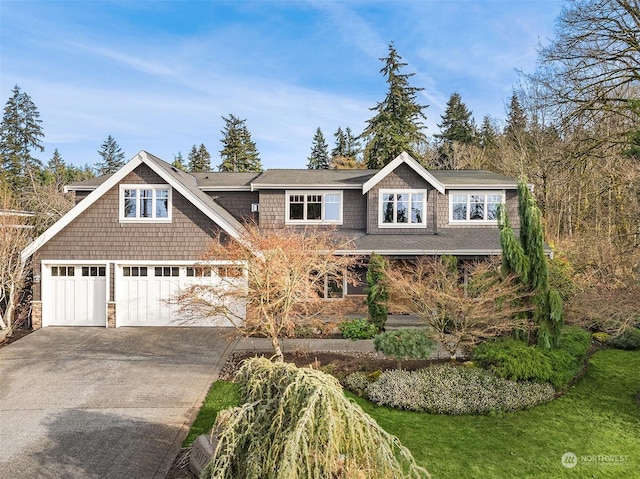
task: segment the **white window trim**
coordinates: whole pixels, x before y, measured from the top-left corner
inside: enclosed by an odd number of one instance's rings
[[[398,228],[402,229],[413,228],[411,229],[420,228],[427,228],[427,201],[428,191],[425,189],[380,189],[378,193],[379,196],[378,201],[378,228]],[[422,209],[424,217],[422,223],[383,223],[384,213],[384,194],[399,194],[423,194],[423,200]]]
[[[167,184],[121,184],[119,187],[119,222],[124,223],[172,223],[172,194],[173,188]],[[149,218],[141,218],[139,217],[133,218],[125,216],[125,203],[124,192],[131,189],[141,190],[142,189],[153,190],[152,205],[153,217]],[[168,190],[168,206],[167,210],[168,216],[165,218],[156,218],[155,215],[156,209],[155,205],[156,199],[156,192],[159,190]],[[137,201],[139,201],[139,194],[137,197]],[[139,214],[139,207],[136,212]]]
[[[467,217],[470,211],[469,204],[469,197],[473,195],[485,195],[485,215],[486,213],[486,196],[491,195],[497,195],[501,196],[501,200],[500,204],[504,205],[506,201],[506,194],[505,190],[448,190],[449,200],[449,224],[465,224],[467,225],[471,224],[484,225],[497,225],[499,220],[470,220],[472,219],[459,220],[453,219],[453,197],[457,195],[467,195]]]
[[[285,190],[285,224],[298,225],[307,225],[328,224],[341,225],[343,222],[343,211],[344,205],[343,192],[340,190]],[[306,195],[322,195],[321,214],[321,220],[294,220],[290,219],[290,195],[303,195],[306,199]],[[325,195],[338,195],[340,199],[339,210],[339,218],[336,220],[325,220],[325,203],[324,199]]]

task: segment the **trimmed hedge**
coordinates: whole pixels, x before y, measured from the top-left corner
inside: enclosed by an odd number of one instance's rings
[[[373,338],[375,350],[399,359],[429,359],[436,346],[434,342],[427,336],[425,329],[408,328],[404,329],[391,330],[377,335]]]
[[[550,382],[556,389],[564,389],[568,384],[579,372],[583,365],[590,346],[591,339],[589,333],[577,327],[565,327],[560,338],[560,348],[548,350],[528,345],[523,341],[512,339],[503,339],[484,343],[477,346],[474,352],[474,360],[480,365],[502,378],[519,381]]]
[[[345,382],[346,386],[377,404],[388,407],[439,414],[484,414],[525,409],[549,401],[554,398],[555,390],[550,385],[526,382],[522,383],[497,377],[486,371],[475,368],[439,365],[415,371],[398,370],[384,371],[376,381],[359,372],[349,376]]]

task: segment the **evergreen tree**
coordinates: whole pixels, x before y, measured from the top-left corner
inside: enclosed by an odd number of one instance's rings
[[[61,191],[68,178],[67,171],[67,167],[57,148],[56,148],[43,173],[43,184],[54,184],[58,190]]]
[[[32,156],[32,150],[45,151],[40,141],[44,136],[41,126],[40,115],[35,105],[27,93],[21,92],[20,87],[16,85],[12,91],[13,94],[5,104],[2,122],[0,126],[0,163],[6,181],[16,190],[22,189],[29,181],[33,182],[41,167],[41,162]]]
[[[447,143],[458,142],[464,144],[471,144],[475,142],[476,138],[476,129],[472,114],[462,100],[461,96],[458,92],[454,92],[448,101],[443,115],[441,115],[442,123],[438,124],[441,132],[433,136]]]
[[[541,213],[525,181],[520,180],[518,184],[520,228],[520,243],[516,242],[514,233],[509,224],[506,213],[502,207],[500,214],[500,231],[503,254],[503,268],[506,272],[517,274],[522,282],[533,294],[533,300],[535,307],[533,318],[538,325],[537,342],[540,347],[547,349],[558,347],[564,319],[562,299],[558,291],[550,286],[546,254],[545,256]]]
[[[482,122],[480,129],[479,136],[479,142],[481,147],[486,150],[491,150],[497,148],[498,142],[497,144],[498,132],[494,124],[489,116],[485,115]]]
[[[522,136],[526,131],[527,127],[527,118],[524,110],[521,105],[517,95],[513,92],[507,111],[507,120],[504,134],[509,141],[515,144],[520,144]]]
[[[357,162],[362,150],[358,137],[353,135],[352,130],[348,126],[344,132],[346,148],[345,155],[348,158],[350,158]]]
[[[347,144],[346,135],[342,128],[338,126],[338,130],[334,134],[335,142],[335,146],[331,152],[331,158],[338,157],[346,157]]]
[[[387,265],[386,261],[384,257],[373,252],[370,257],[366,277],[367,286],[366,291],[367,296],[366,300],[368,309],[368,320],[377,327],[379,331],[383,331],[388,317],[388,309],[387,304],[389,296],[385,282],[386,277],[385,272]]]
[[[329,169],[329,159],[328,146],[325,140],[325,138],[319,126],[313,138],[313,143],[307,165],[308,169]]]
[[[108,137],[103,143],[100,150],[98,150],[98,154],[102,157],[102,162],[96,163],[96,168],[98,175],[102,175],[114,173],[120,169],[125,163],[125,155],[116,141],[110,134]]]
[[[204,144],[201,144],[197,149],[195,144],[194,144],[189,154],[188,159],[188,172],[206,172],[211,171],[210,159],[211,157]]]
[[[178,152],[178,154],[174,156],[174,160],[172,163],[173,167],[182,171],[186,171],[186,166],[183,158],[181,152]]]
[[[362,167],[358,160],[358,157],[362,151],[357,137],[354,136],[349,126],[344,131],[340,126],[334,135],[335,141],[335,147],[331,152],[331,156],[330,167],[337,169],[349,169],[360,168]]]
[[[220,152],[222,161],[218,168],[221,171],[234,171],[241,172],[254,171],[258,172],[262,171],[262,165],[256,145],[251,139],[251,135],[245,124],[246,120],[241,120],[231,114],[228,118],[222,117],[225,122],[225,127],[221,132],[223,136],[222,140],[223,148]]]
[[[392,43],[388,46],[389,52],[387,57],[379,59],[384,62],[384,66],[380,71],[386,78],[388,89],[385,99],[370,110],[377,112],[375,116],[367,121],[367,125],[360,137],[365,140],[364,159],[368,167],[372,169],[382,168],[403,151],[417,158],[418,156],[414,146],[427,140],[423,131],[424,125],[421,120],[426,120],[425,110],[427,106],[417,104],[417,95],[423,88],[412,87],[409,83],[409,78],[415,74],[399,73],[407,64],[402,62]]]

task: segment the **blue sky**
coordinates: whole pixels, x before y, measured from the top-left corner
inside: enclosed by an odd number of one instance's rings
[[[203,143],[212,155],[212,166],[218,166],[223,117],[232,114],[245,119],[266,168],[305,168],[316,128],[320,127],[333,148],[333,135],[339,126],[359,134],[373,113],[369,110],[385,97],[386,88],[379,58],[386,56],[391,40],[408,66],[404,72],[415,73],[411,85],[424,88],[418,100],[427,107],[427,135],[436,134],[444,107],[452,92],[458,91],[478,122],[487,114],[501,121],[505,115],[505,106],[518,80],[516,70],[533,71],[537,46],[553,36],[554,22],[560,12],[561,0],[303,1],[124,1],[0,0],[0,98],[4,106],[15,84],[29,94],[41,113],[46,152],[36,155],[46,163],[56,147],[68,164],[94,164],[99,158],[97,151],[109,134],[115,138],[129,159],[143,149],[171,162],[179,151],[185,159],[192,145]]]

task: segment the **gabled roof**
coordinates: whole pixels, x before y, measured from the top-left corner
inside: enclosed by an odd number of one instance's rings
[[[251,183],[263,173],[260,172],[193,172],[189,174],[195,177],[198,187],[204,191],[251,191]]]
[[[445,186],[433,175],[409,155],[405,152],[402,153],[380,170],[367,181],[363,185],[362,190],[363,194],[367,193],[371,189],[389,174],[402,164],[406,164],[411,168],[426,181],[442,194],[445,194]]]
[[[269,189],[303,188],[324,189],[360,189],[365,182],[377,173],[377,170],[355,169],[269,169],[263,173],[252,182],[252,190]]]
[[[176,168],[145,151],[141,151],[119,170],[104,180],[84,199],[75,206],[26,248],[22,253],[22,260],[25,261],[65,227],[92,205],[108,191],[114,187],[138,166],[144,164],[150,168],[173,188],[193,204],[203,213],[222,228],[228,234],[234,238],[240,240],[244,227],[226,210],[218,204],[208,195],[199,189],[193,176]]]

